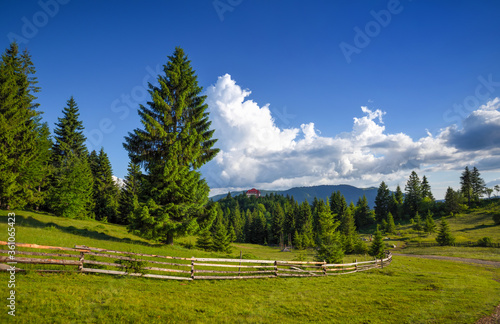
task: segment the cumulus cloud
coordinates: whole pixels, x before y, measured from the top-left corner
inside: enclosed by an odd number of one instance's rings
[[[202,171],[211,188],[237,189],[253,187],[272,189],[284,189],[296,186],[304,186],[345,183],[364,186],[377,184],[384,180],[401,177],[404,173],[407,177],[408,170],[422,168],[429,170],[461,169],[466,163],[483,161],[491,169],[498,159],[492,156],[491,151],[485,155],[469,151],[468,136],[488,135],[491,139],[476,141],[476,150],[482,150],[491,148],[499,143],[498,133],[483,133],[482,128],[499,130],[500,121],[498,109],[500,102],[498,98],[472,113],[463,124],[463,129],[452,126],[442,130],[435,136],[429,133],[425,137],[415,140],[403,133],[391,134],[387,133],[383,124],[384,111],[361,107],[362,117],[354,117],[352,130],[332,137],[323,137],[312,122],[303,124],[298,128],[279,128],[276,124],[268,104],[261,106],[248,98],[252,92],[241,88],[228,74],[218,78],[217,82],[206,90],[207,100],[217,145],[221,150],[215,159],[203,167]]]
[[[498,147],[500,143],[500,111],[497,110],[500,108],[500,98],[495,98],[495,99],[482,106],[478,109],[474,111],[464,120],[462,129],[458,129],[456,125],[447,128],[442,135],[447,141],[451,145],[459,149],[471,151],[490,149]]]

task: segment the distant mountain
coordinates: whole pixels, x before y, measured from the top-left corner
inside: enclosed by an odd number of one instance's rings
[[[315,197],[325,200],[330,197],[333,192],[340,191],[345,197],[347,204],[350,204],[351,200],[355,205],[359,198],[365,195],[369,205],[372,209],[374,207],[374,203],[378,188],[373,187],[367,188],[359,188],[348,185],[319,185],[321,186],[301,187],[297,187],[281,191],[274,191],[260,190],[262,195],[273,193],[285,196],[289,195],[294,197],[294,199],[300,203],[307,199],[307,201],[311,204]],[[222,194],[211,197],[212,200],[216,201],[227,196],[227,194]],[[232,196],[236,196],[247,191],[230,192]]]

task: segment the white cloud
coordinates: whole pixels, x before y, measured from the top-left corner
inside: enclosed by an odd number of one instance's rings
[[[251,92],[240,87],[228,74],[218,78],[217,82],[206,91],[212,125],[215,130],[214,137],[218,139],[216,146],[222,150],[215,159],[203,167],[202,171],[211,187],[228,189],[257,187],[264,189],[284,189],[296,186],[348,183],[364,187],[378,184],[383,180],[397,181],[408,177],[409,170],[423,168],[429,171],[440,170],[462,169],[467,163],[478,162],[486,158],[485,162],[493,162],[491,151],[470,153],[454,143],[474,130],[492,124],[495,128],[500,119],[498,109],[500,102],[498,97],[471,114],[461,130],[452,125],[434,136],[428,132],[426,137],[415,140],[403,133],[387,134],[383,122],[384,112],[378,109],[373,111],[367,107],[360,107],[364,116],[354,118],[352,130],[333,137],[323,137],[312,122],[303,124],[298,128],[288,128],[282,129],[276,126],[268,104],[261,107],[252,100],[247,99]]]

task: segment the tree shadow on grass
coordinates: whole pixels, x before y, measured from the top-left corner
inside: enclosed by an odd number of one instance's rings
[[[52,222],[43,222],[36,219],[31,216],[16,215],[16,224],[20,226],[44,229],[49,230],[58,230],[62,232],[98,240],[110,241],[124,243],[137,244],[150,247],[157,247],[164,246],[161,244],[152,244],[147,242],[125,238],[120,238],[107,234],[106,231],[105,226],[97,222],[93,229],[86,226],[83,228],[77,228],[73,226],[62,226]],[[8,218],[6,217],[0,217],[0,223],[8,223]],[[99,233],[98,229],[102,229],[103,231]],[[29,244],[34,242],[25,242]]]
[[[494,224],[489,225],[483,224],[479,225],[477,225],[473,227],[465,228],[456,231],[461,232],[465,232],[475,230],[483,229],[498,226]]]

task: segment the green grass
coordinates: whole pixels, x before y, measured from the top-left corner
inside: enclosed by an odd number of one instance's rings
[[[406,248],[398,252],[406,254],[425,255],[434,255],[455,257],[477,259],[489,261],[496,261],[500,262],[500,248],[472,247],[462,247],[440,246],[434,247],[412,247]]]
[[[500,270],[444,261],[415,259],[404,257],[394,257],[394,263],[382,270],[374,270],[350,275],[314,278],[271,279],[231,281],[202,281],[184,282],[100,275],[19,273],[16,278],[16,321],[20,323],[69,323],[73,322],[92,323],[98,322],[139,323],[197,322],[206,323],[270,322],[387,323],[472,323],[484,316],[489,315],[500,302]],[[6,322],[9,318],[5,309],[0,315],[0,322]],[[7,274],[0,273],[0,282],[7,282]],[[5,301],[7,289],[3,289],[0,294]]]
[[[115,322],[119,323],[212,322],[264,322],[395,323],[473,323],[481,317],[491,314],[500,301],[500,269],[463,263],[396,256],[392,264],[384,269],[339,276],[311,278],[286,278],[218,281],[197,281],[187,282],[73,273],[69,274],[42,274],[31,272],[16,275],[16,322],[27,323]],[[73,220],[16,210],[16,241],[21,242],[70,247],[76,244],[126,251],[190,257],[228,257],[224,254],[209,253],[184,247],[194,244],[194,236],[178,240],[178,245],[166,246],[147,241],[128,233],[125,227],[93,221]],[[234,243],[231,257],[239,256],[239,250],[247,257],[272,260],[313,259],[313,251],[281,252],[276,248],[248,244]],[[500,249],[460,248],[435,248],[405,250],[401,252],[473,257],[496,260]],[[0,298],[8,298],[8,273],[0,273],[0,284],[4,282],[4,289],[0,289]],[[7,217],[0,217],[0,240],[7,240]],[[455,232],[474,225],[469,221],[455,223]],[[0,322],[11,320],[6,307],[0,314]],[[345,261],[361,260],[363,256],[346,256]],[[485,227],[472,231],[492,229]],[[8,212],[2,211],[0,215],[5,216]]]

